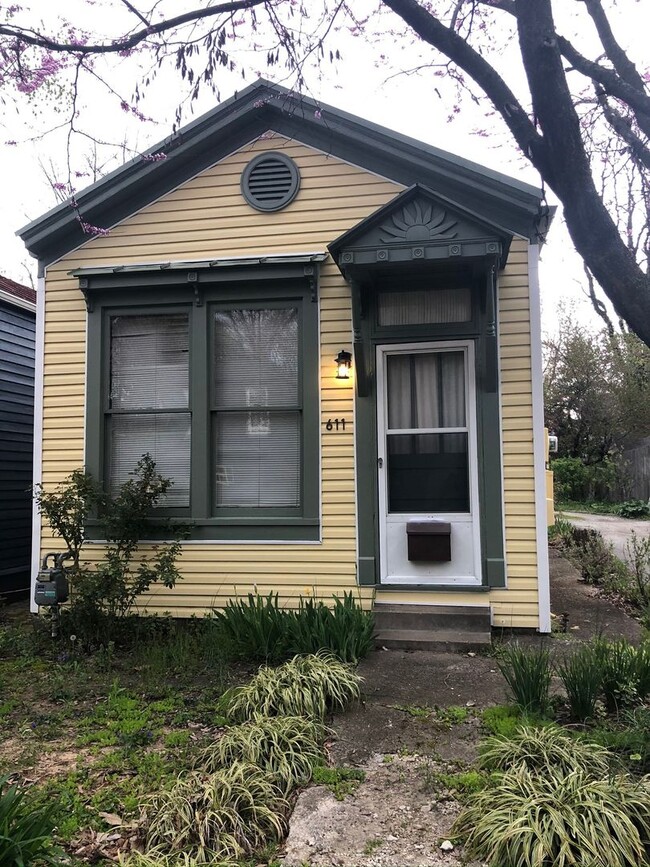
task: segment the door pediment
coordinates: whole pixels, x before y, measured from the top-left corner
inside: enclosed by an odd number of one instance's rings
[[[328,247],[343,274],[353,274],[394,264],[437,262],[446,260],[491,258],[498,261],[500,267],[504,266],[513,234],[422,186],[416,183],[334,241]]]

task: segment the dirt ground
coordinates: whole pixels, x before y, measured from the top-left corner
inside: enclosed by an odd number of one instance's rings
[[[288,867],[445,867],[466,864],[461,849],[442,850],[459,809],[457,801],[435,779],[435,775],[466,769],[475,759],[482,733],[478,710],[507,701],[505,684],[492,655],[390,651],[377,650],[361,663],[359,670],[365,680],[363,704],[334,719],[335,740],[330,750],[333,764],[361,768],[367,776],[354,793],[339,802],[325,786],[312,787],[300,795],[291,822],[283,863]],[[579,582],[577,570],[552,549],[550,553],[551,577],[551,607],[558,623],[566,616],[566,632],[548,636],[526,636],[526,643],[542,643],[556,654],[563,654],[573,642],[587,640],[599,634],[638,642],[644,633],[639,623],[593,589]],[[468,720],[453,726],[440,719],[434,708],[469,707]],[[494,636],[499,640],[510,640],[510,634]]]

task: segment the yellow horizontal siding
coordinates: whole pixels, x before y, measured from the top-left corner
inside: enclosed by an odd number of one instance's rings
[[[94,238],[48,269],[46,287],[44,399],[43,481],[51,487],[83,463],[85,386],[86,312],[76,281],[67,272],[79,267],[240,256],[279,252],[325,251],[328,243],[395,196],[403,187],[299,144],[277,137],[248,145],[114,227],[108,236]],[[333,358],[342,346],[351,346],[350,291],[331,260],[321,268],[320,294],[321,412],[321,471],[322,543],[306,544],[185,544],[179,564],[184,578],[172,592],[158,589],[142,601],[149,611],[182,615],[197,614],[232,597],[254,591],[279,593],[282,603],[293,606],[301,593],[327,596],[353,589],[367,606],[373,591],[356,586],[356,548],[354,412],[352,383],[338,383],[332,378]],[[494,622],[503,627],[537,625],[537,599],[531,409],[532,402],[526,242],[515,240],[500,280],[499,305],[504,482],[509,590],[485,594],[435,593],[437,604],[493,604]],[[299,163],[302,188],[292,204],[278,213],[259,214],[242,200],[239,186],[241,171],[255,153],[282,149]],[[329,417],[346,417],[346,432],[326,432],[323,427]],[[430,593],[403,593],[404,601],[433,601]],[[85,554],[90,562],[101,557],[102,546],[90,544]],[[47,527],[43,528],[43,549],[58,546]]]

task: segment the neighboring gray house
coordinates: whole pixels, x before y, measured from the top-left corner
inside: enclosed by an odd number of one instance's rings
[[[0,596],[8,601],[27,596],[30,584],[32,505],[31,495],[33,450],[35,331],[36,294],[34,290],[0,275],[0,553]]]

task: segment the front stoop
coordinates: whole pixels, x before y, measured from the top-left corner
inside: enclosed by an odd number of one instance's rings
[[[376,646],[391,649],[445,651],[477,651],[490,646],[491,636],[490,609],[486,606],[460,606],[375,603],[374,608],[376,631]]]

